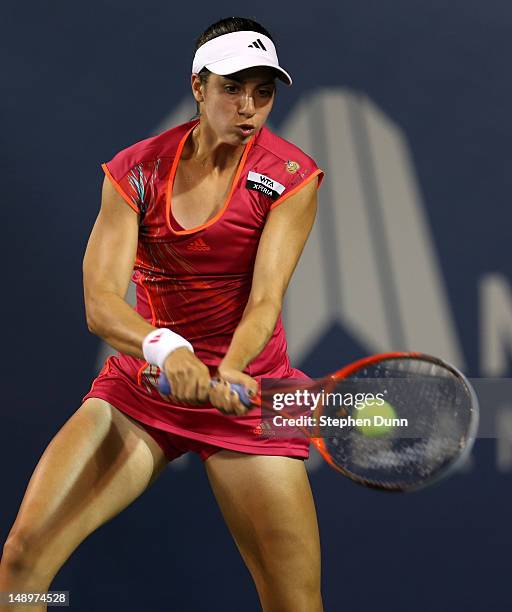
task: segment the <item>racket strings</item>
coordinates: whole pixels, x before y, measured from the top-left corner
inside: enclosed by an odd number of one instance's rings
[[[335,465],[346,474],[365,484],[392,489],[401,489],[429,479],[434,474],[448,467],[459,454],[466,441],[472,418],[472,397],[461,376],[442,365],[418,359],[393,359],[368,366],[336,384],[335,390],[354,393],[362,390],[366,393],[379,394],[394,408],[396,418],[404,420],[408,425],[390,427],[385,434],[377,437],[369,437],[356,426],[351,425],[322,432],[326,449]],[[326,416],[339,414],[339,406],[325,405],[321,408]],[[361,415],[355,406],[343,407],[355,420]]]

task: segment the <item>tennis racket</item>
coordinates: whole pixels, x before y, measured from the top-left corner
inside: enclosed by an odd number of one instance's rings
[[[478,428],[479,412],[477,397],[470,383],[458,369],[437,357],[415,352],[396,352],[376,355],[359,360],[325,377],[312,381],[298,381],[286,380],[263,382],[260,398],[263,430],[264,435],[293,437],[308,436],[320,454],[331,467],[359,484],[388,491],[409,491],[421,489],[451,475],[464,463],[472,449]],[[387,408],[392,411],[394,424],[378,428],[358,424],[365,411],[354,403],[335,401],[339,398],[356,397],[360,394],[383,399]],[[281,397],[296,392],[298,387],[308,392],[310,397],[322,398],[313,410],[307,406],[288,406],[276,411],[276,392]],[[293,425],[289,427],[274,426],[274,417],[278,414]],[[250,397],[243,397],[244,387],[237,389],[244,404],[249,405]],[[294,425],[300,421],[299,416],[310,417],[308,424]],[[346,424],[340,427],[343,418]]]

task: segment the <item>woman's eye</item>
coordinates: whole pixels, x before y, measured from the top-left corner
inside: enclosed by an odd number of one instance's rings
[[[227,85],[229,86],[225,86],[225,91],[228,93],[236,93],[237,89],[236,86],[235,86]]]
[[[265,97],[271,97],[273,92],[270,90],[260,90],[260,95],[264,96]]]

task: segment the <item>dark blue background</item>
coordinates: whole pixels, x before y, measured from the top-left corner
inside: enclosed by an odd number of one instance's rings
[[[510,163],[512,88],[510,76],[512,5],[504,1],[415,0],[261,3],[243,7],[230,2],[205,3],[135,2],[129,0],[79,3],[59,1],[10,3],[3,10],[2,150],[4,232],[3,367],[0,534],[5,541],[32,470],[51,437],[79,405],[92,380],[99,341],[85,327],[80,263],[98,209],[102,173],[98,164],[122,148],[149,135],[187,93],[194,41],[203,29],[218,18],[241,13],[263,22],[277,39],[281,61],[295,78],[294,88],[281,91],[271,119],[276,130],[300,96],[319,87],[342,86],[366,93],[407,134],[469,373],[480,375],[478,279],[496,271],[510,279],[511,176]],[[323,467],[312,475],[323,543],[325,611],[413,610],[419,612],[509,610],[509,586],[511,478],[496,471],[494,441],[478,442],[473,470],[431,489],[409,496],[390,496],[359,488]],[[167,470],[157,483],[128,509],[85,541],[61,571],[51,587],[71,590],[74,610],[250,611],[259,609],[255,591],[215,505],[199,460],[195,456],[186,470]],[[303,365],[314,375],[315,360]]]

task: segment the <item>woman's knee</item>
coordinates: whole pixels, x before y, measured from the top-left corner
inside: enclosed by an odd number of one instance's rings
[[[254,564],[251,571],[260,595],[264,611],[295,612],[321,612],[322,606],[320,566],[320,559],[314,547],[307,545],[304,541],[289,534],[284,537],[287,544],[283,544],[283,533],[277,541],[262,541],[259,558]]]
[[[37,543],[37,538],[32,534],[21,532],[15,532],[10,534],[3,546],[1,562],[1,568],[10,574],[19,575],[33,574],[35,572],[44,573],[39,566],[38,562],[41,556],[41,545]]]
[[[320,587],[320,552],[317,540],[312,534],[299,533],[291,526],[266,529],[259,533],[257,548],[249,555],[258,566],[259,574],[269,581],[277,580],[282,583],[287,582],[297,586],[305,592],[312,593],[319,591]]]

